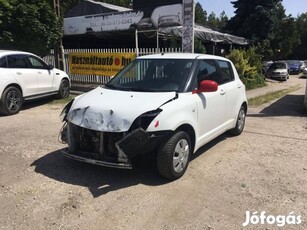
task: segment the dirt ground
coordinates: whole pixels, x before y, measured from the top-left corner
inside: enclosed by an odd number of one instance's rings
[[[48,105],[43,101],[27,104],[21,112],[14,116],[0,117],[0,211],[0,229],[303,229],[307,229],[307,115],[303,108],[304,89],[306,80],[296,78],[297,83],[302,85],[301,89],[267,105],[249,109],[244,132],[238,138],[224,134],[208,144],[195,154],[185,175],[177,181],[169,182],[158,175],[153,161],[149,160],[136,170],[126,170],[110,169],[69,160],[60,155],[60,150],[66,146],[58,142],[58,135],[62,125],[59,116],[62,105]],[[259,213],[264,211],[269,215],[300,215],[304,223],[297,225],[287,225],[283,228],[267,224],[250,225],[245,228],[241,225],[245,220],[246,211]]]

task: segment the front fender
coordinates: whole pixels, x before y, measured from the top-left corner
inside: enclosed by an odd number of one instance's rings
[[[174,99],[163,105],[159,108],[163,110],[150,124],[147,129],[148,132],[162,131],[166,130],[170,130],[174,131],[179,127],[184,124],[188,124],[192,126],[195,131],[197,126],[197,105],[193,97],[193,93],[183,93],[178,95],[178,98]]]

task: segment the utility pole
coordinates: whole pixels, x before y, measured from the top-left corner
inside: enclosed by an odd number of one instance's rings
[[[63,70],[64,70],[64,54],[63,50],[62,39],[60,39],[56,44],[54,48],[55,63],[55,67],[60,69]],[[60,18],[61,18],[60,5],[60,0],[54,0],[54,11],[57,17]]]

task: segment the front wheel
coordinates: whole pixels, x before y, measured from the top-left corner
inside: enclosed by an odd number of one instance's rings
[[[185,172],[188,166],[190,158],[191,152],[191,143],[189,135],[183,131],[178,131],[172,136],[164,143],[160,147],[157,158],[157,163],[159,172],[162,176],[167,178],[171,180],[175,180],[181,177]]]
[[[236,125],[234,128],[229,131],[232,135],[237,136],[241,134],[243,130],[245,125],[246,111],[244,106],[242,105],[240,108],[237,118]]]
[[[70,90],[69,84],[68,80],[64,80],[66,79],[62,80],[60,85],[58,95],[57,93],[57,98],[61,99],[63,98],[67,98],[69,96]]]
[[[1,99],[0,110],[3,114],[8,115],[12,115],[17,114],[20,110],[21,109],[23,100],[22,95],[19,89],[13,86],[9,87],[4,91],[2,96]]]

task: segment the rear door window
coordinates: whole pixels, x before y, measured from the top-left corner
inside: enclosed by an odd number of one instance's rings
[[[218,81],[217,81],[219,85],[221,85],[230,82],[234,80],[234,75],[232,70],[231,63],[227,61],[217,60],[217,62],[219,69],[219,74]]]
[[[8,68],[30,68],[30,65],[26,55],[9,55],[8,57],[7,55]]]

